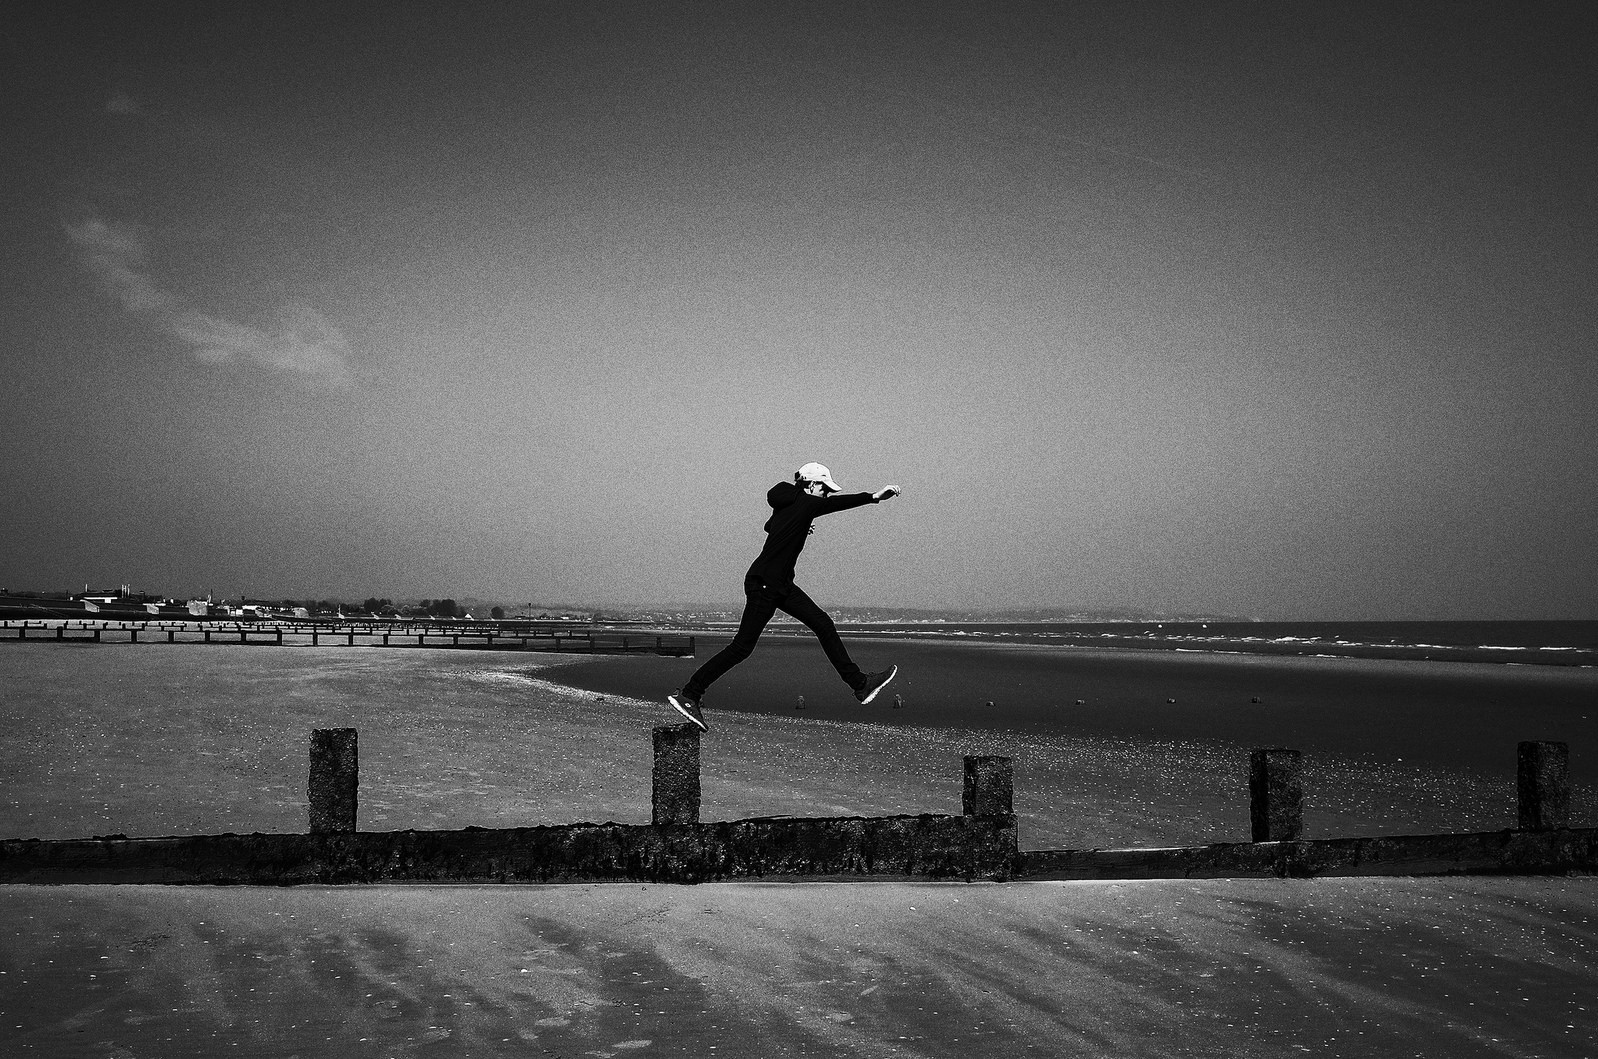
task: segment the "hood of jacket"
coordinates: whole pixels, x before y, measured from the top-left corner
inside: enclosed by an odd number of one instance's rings
[[[767,495],[768,505],[777,511],[795,502],[803,493],[803,489],[797,484],[790,482],[780,482],[769,489]]]

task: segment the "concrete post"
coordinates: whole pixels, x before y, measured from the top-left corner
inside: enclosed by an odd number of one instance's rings
[[[964,764],[963,816],[1007,816],[1013,814],[1013,766],[1010,758],[994,756],[965,756]]]
[[[1519,826],[1520,830],[1549,830],[1569,827],[1568,744],[1561,742],[1524,741],[1519,743],[1517,750],[1518,768]]]
[[[1261,748],[1251,751],[1249,788],[1252,841],[1256,842],[1297,840],[1302,834],[1302,817],[1301,752],[1283,748]]]
[[[357,730],[353,728],[313,729],[310,746],[309,805],[309,829],[311,833],[355,832],[356,828],[358,774],[358,751]]]
[[[654,760],[652,782],[653,824],[657,826],[675,824],[695,824],[699,823],[700,797],[699,729],[691,724],[657,727],[653,729]]]

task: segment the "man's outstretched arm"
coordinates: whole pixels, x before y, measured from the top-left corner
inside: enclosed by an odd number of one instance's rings
[[[897,486],[889,486],[872,493],[837,493],[821,498],[821,506],[818,514],[825,514],[849,509],[871,503],[878,503],[900,494],[902,490]]]

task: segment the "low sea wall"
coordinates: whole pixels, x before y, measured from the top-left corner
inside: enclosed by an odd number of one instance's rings
[[[924,815],[871,818],[755,819],[716,823],[664,825],[584,824],[525,828],[424,831],[225,835],[142,839],[106,838],[59,841],[7,841],[0,844],[0,883],[190,883],[267,885],[396,882],[512,882],[531,883],[620,881],[693,883],[719,880],[777,878],[1004,880],[1013,871],[1015,820]]]
[[[962,814],[824,818],[758,818],[718,822],[700,821],[700,731],[689,724],[655,728],[650,824],[590,823],[519,828],[365,832],[359,830],[359,739],[355,729],[317,729],[310,736],[307,833],[130,838],[118,834],[71,840],[0,840],[0,883],[187,883],[271,885],[394,882],[565,882],[632,881],[689,883],[740,879],[965,880],[1125,879],[1327,875],[1542,874],[1598,871],[1598,829],[1570,827],[1566,744],[1522,742],[1518,758],[1519,828],[1492,833],[1303,839],[1302,754],[1286,748],[1260,748],[1250,754],[1251,841],[1161,848],[1020,851],[1013,805],[1013,766],[1009,757],[965,756]]]

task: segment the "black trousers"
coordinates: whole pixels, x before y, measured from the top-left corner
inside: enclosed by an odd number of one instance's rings
[[[827,657],[844,681],[852,688],[858,688],[864,679],[862,672],[849,656],[831,618],[801,589],[795,586],[785,591],[772,589],[752,576],[745,581],[746,604],[737,633],[731,643],[697,670],[683,688],[684,694],[700,697],[718,679],[752,653],[764,629],[776,611],[780,610],[806,625],[817,636]]]

